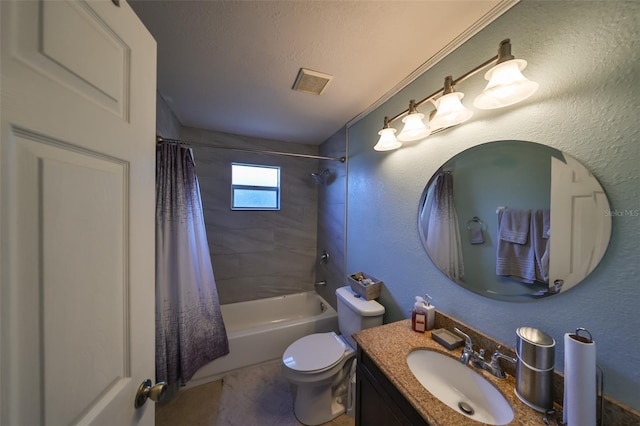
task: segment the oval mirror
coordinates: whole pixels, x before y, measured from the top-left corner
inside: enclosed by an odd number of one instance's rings
[[[419,205],[418,226],[422,242],[433,263],[452,281],[480,295],[507,301],[529,301],[565,292],[583,280],[597,265],[605,253],[611,234],[611,221],[609,203],[603,189],[597,180],[579,161],[567,154],[545,145],[522,141],[495,141],[476,146],[461,152],[445,163],[432,177],[423,191]]]

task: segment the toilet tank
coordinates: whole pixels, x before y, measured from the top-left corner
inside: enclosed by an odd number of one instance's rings
[[[336,289],[338,319],[340,332],[353,348],[356,348],[356,343],[352,336],[356,332],[377,326],[382,325],[383,317],[385,310],[384,306],[373,300],[368,301],[361,297],[348,286]]]

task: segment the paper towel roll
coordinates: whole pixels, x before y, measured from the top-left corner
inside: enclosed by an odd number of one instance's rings
[[[564,396],[563,421],[570,426],[595,426],[597,420],[596,407],[597,403],[596,370],[596,350],[595,341],[583,337],[577,334],[565,333],[564,338],[565,353],[564,358]]]

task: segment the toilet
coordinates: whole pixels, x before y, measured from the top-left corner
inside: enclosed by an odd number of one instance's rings
[[[368,301],[356,294],[349,286],[336,289],[338,318],[340,335],[333,332],[311,334],[298,339],[285,350],[282,361],[284,375],[295,389],[294,402],[294,412],[298,421],[306,425],[317,425],[328,422],[345,412],[350,373],[355,371],[356,342],[351,335],[361,330],[381,325],[385,308],[374,300]]]

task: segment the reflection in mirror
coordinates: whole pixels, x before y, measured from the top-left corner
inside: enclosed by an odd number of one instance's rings
[[[528,301],[564,292],[581,282],[597,265],[603,256],[611,235],[611,221],[608,201],[600,184],[582,164],[567,154],[545,145],[521,141],[498,141],[475,146],[458,154],[444,164],[430,180],[424,190],[419,204],[418,225],[422,242],[432,261],[452,281],[474,292],[494,299],[510,301]]]

